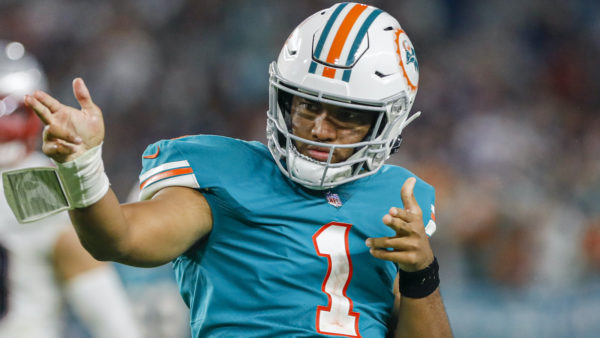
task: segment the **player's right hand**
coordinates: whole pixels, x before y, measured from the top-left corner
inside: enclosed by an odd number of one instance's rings
[[[37,91],[31,95],[26,95],[23,102],[34,111],[45,125],[43,136],[43,144],[42,149],[45,154],[60,163],[72,161],[86,151],[100,144],[104,138],[104,126],[102,113],[99,107],[93,103],[89,91],[81,78],[76,78],[73,82],[73,89],[74,95],[82,109],[66,106],[48,94],[42,91]]]

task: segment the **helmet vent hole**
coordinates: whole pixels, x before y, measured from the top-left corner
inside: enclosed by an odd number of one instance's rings
[[[392,26],[387,26],[389,27],[384,28],[384,31],[390,31],[394,29]]]
[[[290,52],[290,56],[291,54],[292,56],[297,54],[297,51],[295,50],[291,50]]]
[[[325,11],[323,11],[319,14],[323,15],[327,12]]]

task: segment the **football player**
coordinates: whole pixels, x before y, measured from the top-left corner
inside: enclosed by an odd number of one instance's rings
[[[19,224],[12,214],[2,194],[0,198],[0,337],[55,338],[65,337],[66,314],[64,304],[65,299],[93,337],[139,337],[138,330],[122,287],[114,269],[106,263],[95,260],[81,245],[65,213],[25,225]],[[23,106],[23,95],[37,89],[46,89],[46,77],[35,58],[24,50],[23,45],[17,42],[0,41],[0,171],[11,169],[51,164],[47,157],[36,150],[42,126],[34,112]],[[43,203],[45,196],[43,186],[38,186],[30,181],[19,188],[36,191],[39,203]]]
[[[405,169],[383,164],[399,143],[400,132],[416,117],[408,116],[418,88],[418,63],[411,42],[397,20],[380,9],[357,3],[338,3],[307,18],[290,34],[276,62],[270,66],[270,99],[267,122],[268,145],[216,136],[198,135],[156,142],[144,151],[140,179],[140,202],[120,205],[105,175],[101,155],[104,127],[100,108],[94,103],[82,79],[74,79],[73,91],[82,109],[68,107],[40,90],[25,99],[46,125],[43,149],[57,164],[72,203],[71,218],[85,247],[97,258],[139,266],[153,266],[172,261],[182,296],[191,310],[191,326],[193,337],[232,336],[312,337],[317,336],[376,337],[438,337],[452,335],[439,290],[438,266],[427,237],[435,231],[434,188]]]

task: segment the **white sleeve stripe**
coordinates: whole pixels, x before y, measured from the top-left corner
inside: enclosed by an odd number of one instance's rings
[[[431,205],[431,217],[429,221],[425,227],[426,234],[431,237],[435,232],[437,228],[437,226],[435,222],[435,207],[432,203]]]
[[[425,230],[426,234],[430,237],[434,234],[437,228],[436,224],[433,220],[429,220],[428,224],[425,226]]]
[[[182,161],[168,162],[153,168],[147,171],[143,174],[139,176],[139,182],[143,182],[150,177],[160,172],[168,170],[175,168],[184,167],[188,167],[190,166],[188,160],[184,160]]]
[[[162,189],[166,187],[173,186],[179,186],[191,188],[195,188],[196,189],[200,187],[198,183],[194,174],[188,174],[186,175],[174,176],[154,182],[146,186],[140,191],[139,198],[140,201],[149,199],[157,192]]]

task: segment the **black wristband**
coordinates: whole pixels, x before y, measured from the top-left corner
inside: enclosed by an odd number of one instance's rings
[[[426,268],[418,271],[408,272],[399,269],[400,280],[399,281],[399,291],[403,297],[414,298],[422,298],[426,297],[435,291],[438,287],[440,283],[439,274],[439,266],[435,256],[433,262]]]

